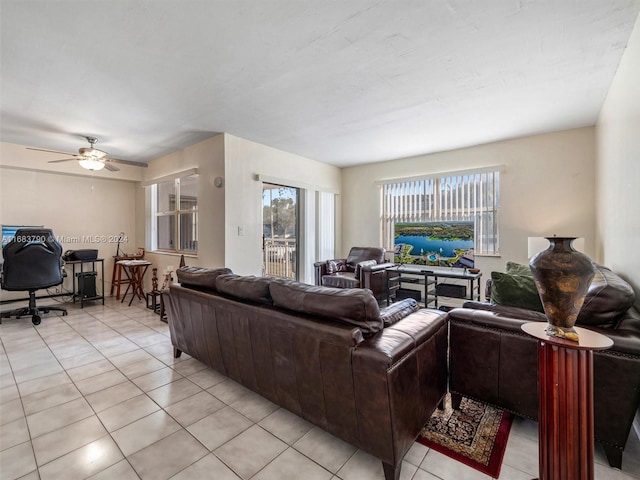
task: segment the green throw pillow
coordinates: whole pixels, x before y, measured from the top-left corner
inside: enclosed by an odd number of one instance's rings
[[[506,273],[513,275],[528,276],[532,276],[532,272],[529,265],[524,265],[509,261],[506,261]]]
[[[515,275],[507,273],[497,272],[491,272],[492,283],[491,288],[491,303],[506,306],[517,307],[542,312],[544,311],[534,280],[532,276],[524,275]]]

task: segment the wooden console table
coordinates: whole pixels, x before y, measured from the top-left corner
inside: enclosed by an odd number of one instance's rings
[[[538,340],[538,393],[539,463],[539,480],[594,480],[594,424],[593,401],[593,351],[605,350],[613,346],[613,341],[608,337],[584,328],[574,327],[580,336],[578,342],[548,336],[545,331],[547,322],[530,322],[521,326],[522,330]]]

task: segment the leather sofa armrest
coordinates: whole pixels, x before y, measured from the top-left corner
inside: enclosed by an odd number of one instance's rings
[[[446,392],[447,384],[447,334],[446,313],[433,310],[422,309],[406,317],[394,325],[365,340],[354,349],[352,357],[354,388],[362,449],[366,451],[378,451],[381,459],[389,465],[398,465]],[[393,438],[392,448],[381,446],[380,438]]]
[[[640,312],[633,307],[617,319],[617,323],[616,328],[598,327],[589,326],[588,328],[604,335],[612,339],[614,344],[610,349],[603,352],[612,351],[618,352],[638,357],[640,357]]]
[[[590,330],[600,333],[606,336],[612,340],[614,344],[610,349],[602,352],[603,353],[610,351],[631,355],[640,358],[640,336],[627,330],[619,329],[605,328],[589,327]]]
[[[480,310],[465,308],[454,308],[449,313],[449,320],[452,322],[457,321],[466,322],[487,328],[501,330],[526,335],[520,327],[524,324],[533,321],[542,321],[546,322],[546,316],[542,315],[542,318],[515,318],[496,314],[494,311]]]
[[[326,262],[315,262],[314,265],[314,275],[315,285],[321,286],[322,284],[322,278],[326,273]]]
[[[365,369],[373,368],[377,371],[385,371],[421,344],[429,340],[446,323],[447,313],[428,309],[421,309],[404,318],[393,325],[384,329],[375,335],[368,338],[360,344],[354,354],[354,368]]]
[[[383,299],[386,295],[387,282],[386,275],[386,269],[394,265],[393,263],[384,263],[380,264],[362,266],[360,274],[360,284],[361,288],[367,288],[373,291],[375,297],[379,300]]]
[[[373,271],[371,272],[385,271],[389,268],[395,266],[395,264],[390,262],[386,262],[386,263],[377,264],[375,265],[362,267],[364,271]]]
[[[465,301],[463,304],[463,308],[487,311],[491,312],[500,317],[509,317],[529,321],[547,321],[547,317],[544,313],[517,307],[498,305],[484,302],[470,301]]]

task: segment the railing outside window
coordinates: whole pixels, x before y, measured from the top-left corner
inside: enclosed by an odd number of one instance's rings
[[[263,275],[273,277],[286,278],[296,280],[296,239],[282,239],[270,238],[264,240],[264,256]]]

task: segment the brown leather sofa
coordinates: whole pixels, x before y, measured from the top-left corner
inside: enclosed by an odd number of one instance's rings
[[[402,459],[446,393],[447,375],[447,330],[445,313],[432,310],[419,310],[414,300],[398,302],[382,310],[369,291],[362,289],[337,289],[258,277],[234,276],[226,269],[208,271],[191,267],[184,267],[176,271],[180,284],[173,284],[165,298],[172,343],[176,357],[183,351],[266,398],[344,440],[381,459],[387,480],[399,479]]]
[[[449,312],[450,345],[449,386],[455,407],[463,396],[472,398],[501,407],[523,417],[537,420],[538,412],[537,381],[537,341],[520,330],[522,324],[532,321],[546,322],[546,316],[542,313],[520,308],[476,302],[465,302],[464,307]],[[635,298],[633,291],[627,283],[605,267],[599,266],[576,324],[611,337],[614,343],[611,349],[594,353],[594,421],[595,439],[602,444],[611,467],[621,468],[623,451],[640,403],[640,313],[632,306]]]
[[[385,249],[378,247],[352,247],[346,259],[333,259],[314,263],[315,275],[315,284],[325,286],[339,288],[366,288],[371,290],[378,301],[387,300],[387,280],[386,269],[394,264],[385,262]]]

